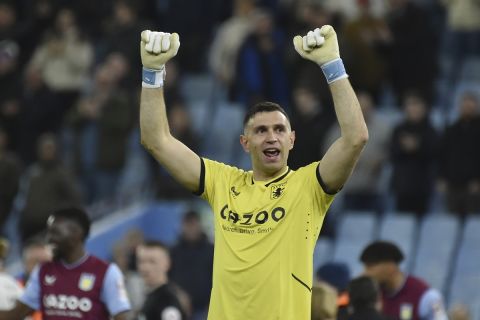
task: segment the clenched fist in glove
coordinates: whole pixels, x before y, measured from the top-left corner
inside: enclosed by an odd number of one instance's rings
[[[165,74],[165,63],[175,56],[177,53],[180,45],[179,36],[177,33],[169,34],[171,33],[156,32],[148,30],[144,30],[141,34],[141,39],[140,48],[142,64],[143,65],[142,86],[149,88],[155,88],[162,87]]]
[[[299,35],[295,36],[293,40],[295,50],[304,58],[312,61],[321,66],[329,84],[337,80],[348,77],[345,71],[342,60],[340,58],[339,48],[336,33],[332,26],[328,25],[325,25],[320,28],[316,28],[314,31],[310,31],[303,37]]]

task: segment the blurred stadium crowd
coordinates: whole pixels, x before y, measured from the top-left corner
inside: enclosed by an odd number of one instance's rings
[[[370,134],[370,140],[354,173],[332,208],[321,237],[328,242],[341,243],[343,219],[353,212],[366,211],[369,220],[381,221],[390,216],[413,217],[410,241],[429,236],[422,232],[426,220],[441,213],[455,221],[459,231],[456,237],[439,238],[437,246],[451,238],[452,253],[445,269],[453,270],[467,225],[480,211],[480,3],[476,0],[201,0],[81,0],[0,0],[0,224],[3,234],[20,248],[31,237],[43,231],[47,217],[54,208],[67,204],[86,204],[95,220],[137,201],[195,201],[192,195],[182,190],[140,147],[137,122],[141,74],[139,51],[139,33],[145,29],[180,33],[181,45],[178,56],[168,64],[165,92],[170,124],[173,134],[201,155],[248,169],[248,160],[238,144],[242,115],[248,106],[260,100],[276,101],[288,110],[297,139],[288,164],[293,168],[318,160],[332,140],[339,135],[329,91],[320,69],[296,56],[291,41],[292,37],[325,24],[332,24],[338,33],[341,54],[365,115]],[[480,280],[480,252],[473,247],[464,254],[478,284]],[[380,223],[375,224],[372,234],[380,234]],[[479,294],[470,305],[479,308]],[[448,286],[439,289],[448,294]]]

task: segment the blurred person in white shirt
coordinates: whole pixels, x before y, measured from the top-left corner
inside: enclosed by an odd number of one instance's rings
[[[23,293],[21,288],[14,278],[14,277],[7,273],[4,267],[5,260],[7,256],[8,250],[9,245],[7,239],[0,238],[0,310],[8,310],[13,308],[18,297]]]

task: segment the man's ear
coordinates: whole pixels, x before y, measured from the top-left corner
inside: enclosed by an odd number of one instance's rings
[[[242,146],[245,152],[249,153],[248,139],[246,135],[240,135],[240,143]]]
[[[294,146],[295,138],[296,138],[295,131],[291,131],[290,138],[290,146],[289,150],[292,150]]]

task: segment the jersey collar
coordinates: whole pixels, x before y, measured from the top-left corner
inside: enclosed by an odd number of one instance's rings
[[[259,183],[265,183],[265,187],[267,187],[272,184],[278,182],[282,180],[290,173],[291,169],[287,166],[284,172],[285,173],[280,174],[280,176],[270,179],[272,180],[260,181],[256,181]],[[253,172],[251,178],[251,183],[252,185],[255,184],[255,181],[253,177]]]

